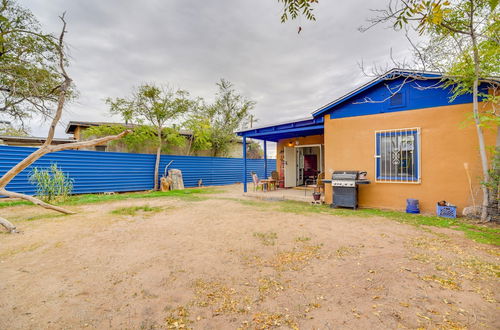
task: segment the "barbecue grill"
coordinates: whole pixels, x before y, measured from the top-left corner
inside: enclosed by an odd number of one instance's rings
[[[358,207],[358,184],[369,184],[371,181],[364,179],[360,179],[360,173],[366,174],[367,173],[356,171],[334,171],[332,175],[332,181],[331,181],[333,192],[333,201],[331,205],[332,208],[341,207],[349,207],[355,209]]]

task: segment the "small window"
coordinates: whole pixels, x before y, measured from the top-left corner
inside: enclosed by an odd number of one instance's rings
[[[100,151],[105,152],[106,150],[106,146],[101,146],[97,145],[99,146],[95,146],[95,150],[98,151]]]
[[[420,154],[419,150],[420,142],[420,128],[412,128],[410,129],[400,129],[379,131],[375,132],[376,142],[376,152],[375,156],[376,162],[376,182],[397,182],[420,183]]]
[[[390,107],[396,107],[403,106],[404,104],[403,94],[400,92],[396,93],[390,98]]]

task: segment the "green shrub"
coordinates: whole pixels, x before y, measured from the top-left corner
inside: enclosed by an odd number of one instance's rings
[[[53,202],[66,200],[72,192],[73,188],[73,180],[60,169],[57,166],[57,164],[53,164],[48,168],[42,169],[35,167],[29,177],[29,182],[36,185],[36,196],[46,202]]]

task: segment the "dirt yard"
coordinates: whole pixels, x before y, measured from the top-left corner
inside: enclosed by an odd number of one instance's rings
[[[456,231],[412,226],[377,217],[334,216],[326,214],[288,212],[277,207],[280,203],[249,200],[227,192],[189,199],[168,198],[138,199],[74,206],[78,214],[65,217],[33,206],[16,206],[0,209],[2,215],[15,221],[22,233],[13,235],[4,233],[0,235],[0,329],[118,328],[122,329],[153,328],[236,329],[298,328],[307,329],[472,328],[500,328],[499,248],[471,241]]]

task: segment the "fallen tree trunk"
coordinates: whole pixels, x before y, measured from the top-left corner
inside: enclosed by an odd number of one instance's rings
[[[14,198],[18,198],[26,200],[36,205],[62,213],[67,214],[75,214],[75,212],[67,210],[63,208],[53,205],[46,203],[35,197],[24,194],[9,191],[2,189],[4,190],[0,190],[0,195],[3,195]]]
[[[77,149],[84,147],[89,147],[119,139],[131,132],[130,130],[123,131],[119,134],[86,141],[75,142],[58,145],[51,145],[55,132],[56,127],[61,117],[69,88],[70,88],[72,81],[65,69],[64,40],[64,36],[66,32],[66,24],[64,15],[60,17],[63,23],[63,27],[58,40],[57,50],[59,55],[59,67],[61,76],[64,80],[59,87],[59,95],[57,103],[57,108],[48,131],[47,139],[41,147],[29,155],[24,159],[14,166],[0,178],[0,195],[20,198],[31,202],[42,207],[66,214],[72,214],[76,213],[63,208],[46,203],[32,196],[27,195],[6,190],[7,184],[18,174],[44,155],[50,153],[64,150]],[[0,224],[12,233],[16,231],[16,227],[6,219],[0,217]]]
[[[52,152],[93,146],[110,141],[119,139],[124,136],[130,133],[130,129],[117,135],[111,136],[85,141],[70,143],[54,146],[43,146],[28,156],[12,168],[0,178],[0,195],[27,200],[39,206],[66,214],[75,214],[75,212],[53,205],[44,202],[35,197],[19,193],[6,190],[5,187],[14,177],[44,155]],[[0,224],[12,233],[16,232],[14,225],[3,218],[1,218]]]
[[[0,178],[0,189],[4,189],[9,182],[18,174],[33,163],[44,155],[50,153],[58,151],[66,150],[77,149],[84,147],[89,147],[97,145],[111,141],[119,139],[131,132],[129,129],[117,135],[109,136],[95,139],[91,140],[75,142],[58,145],[44,145],[29,155],[24,159],[13,167]]]
[[[7,229],[10,233],[16,233],[17,231],[15,226],[6,219],[1,217],[0,218],[0,225],[1,225]]]

